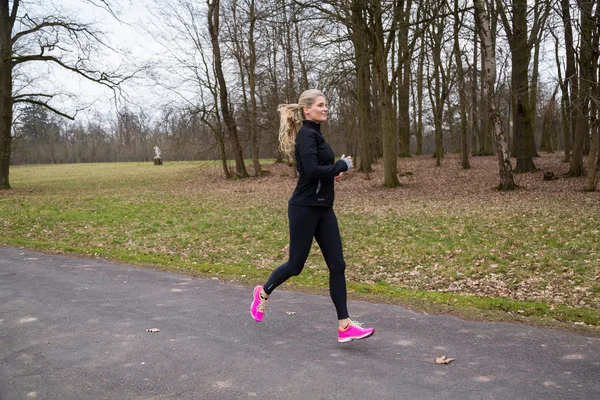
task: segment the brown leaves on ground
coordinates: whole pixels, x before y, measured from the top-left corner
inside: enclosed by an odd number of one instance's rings
[[[435,360],[435,363],[438,364],[443,365],[448,364],[455,360],[455,358],[448,358],[447,356],[443,355],[439,357],[438,356]]]

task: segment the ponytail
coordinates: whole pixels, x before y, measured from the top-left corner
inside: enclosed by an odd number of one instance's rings
[[[303,109],[297,104],[280,104],[278,107],[278,111],[280,115],[279,140],[279,149],[291,159],[293,159],[294,155],[295,141],[296,135],[301,125],[303,118]]]

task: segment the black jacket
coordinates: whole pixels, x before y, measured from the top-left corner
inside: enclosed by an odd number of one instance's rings
[[[334,200],[334,177],[348,169],[347,165],[342,159],[335,162],[335,154],[324,138],[320,130],[320,124],[309,120],[305,120],[296,137],[295,152],[295,158],[299,175],[297,185],[288,204],[310,206],[332,207]]]

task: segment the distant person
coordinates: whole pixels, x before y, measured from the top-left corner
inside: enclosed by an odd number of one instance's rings
[[[327,119],[328,110],[325,97],[320,91],[312,89],[302,93],[297,104],[283,104],[279,106],[280,120],[279,140],[281,150],[290,157],[293,151],[299,175],[297,185],[288,203],[288,214],[290,235],[289,260],[274,270],[266,283],[255,287],[251,307],[251,314],[257,322],[262,321],[269,297],[275,289],[291,277],[299,275],[304,267],[314,236],[322,252],[330,272],[329,283],[331,296],[337,312],[338,322],[338,341],[341,343],[373,336],[374,329],[361,327],[359,323],[350,320],[347,308],[347,297],[344,262],[342,243],[336,216],[333,210],[334,194],[334,182],[340,179],[343,173],[353,167],[352,158],[344,155],[336,163],[334,152],[324,138],[319,125]]]

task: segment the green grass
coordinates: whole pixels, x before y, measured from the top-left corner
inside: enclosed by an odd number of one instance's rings
[[[398,197],[391,206],[366,197],[350,203],[339,195],[336,208],[346,251],[348,285],[351,297],[400,304],[425,312],[450,312],[472,318],[528,322],[600,333],[600,239],[598,228],[600,205],[591,202],[585,207],[573,207],[572,199],[550,196],[534,202],[503,198],[500,205],[485,201],[462,204],[461,199],[436,201]],[[158,168],[149,163],[124,163],[22,166],[11,167],[11,191],[0,191],[0,243],[52,252],[102,258],[205,277],[211,277],[251,284],[265,280],[274,267],[285,260],[288,235],[286,200],[290,193],[280,187],[284,180],[278,177],[233,181],[222,180],[219,164],[200,162],[170,162]],[[326,293],[328,272],[316,245],[304,272],[284,285],[301,290]]]

